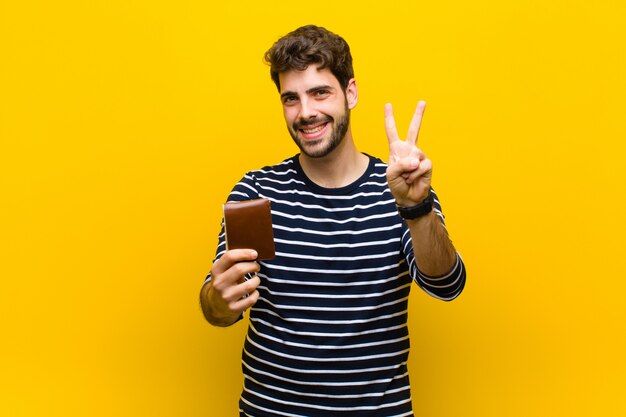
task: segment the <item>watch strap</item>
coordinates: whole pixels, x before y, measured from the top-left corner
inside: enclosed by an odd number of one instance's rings
[[[396,207],[399,214],[403,219],[412,220],[423,216],[431,212],[433,207],[434,201],[433,193],[429,192],[428,196],[421,202],[414,206],[408,207],[403,207],[396,204]]]

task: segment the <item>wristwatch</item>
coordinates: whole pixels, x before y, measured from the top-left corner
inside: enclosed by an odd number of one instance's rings
[[[433,195],[430,191],[427,197],[421,202],[414,206],[410,207],[402,207],[396,204],[396,207],[399,214],[403,219],[412,220],[424,216],[432,211],[434,200]]]

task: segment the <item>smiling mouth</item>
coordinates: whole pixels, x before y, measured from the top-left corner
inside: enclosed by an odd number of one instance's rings
[[[298,129],[305,134],[313,134],[323,130],[326,125],[326,123],[310,128],[304,128]]]
[[[326,133],[328,125],[328,122],[323,122],[323,123],[310,126],[300,126],[298,130],[303,140],[313,144],[313,142],[317,143]]]

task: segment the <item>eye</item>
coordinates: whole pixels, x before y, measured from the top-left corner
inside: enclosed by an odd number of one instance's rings
[[[330,91],[329,91],[325,89],[315,90],[315,96],[318,97],[324,97],[330,94]]]
[[[292,104],[296,102],[297,102],[297,97],[292,95],[286,95],[288,96],[284,96],[282,100],[283,104]]]

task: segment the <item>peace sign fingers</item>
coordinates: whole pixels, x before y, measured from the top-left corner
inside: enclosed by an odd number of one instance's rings
[[[390,146],[395,142],[400,141],[397,131],[391,103],[387,103],[384,108],[385,120],[385,125],[386,133]]]
[[[408,134],[406,139],[407,145],[416,146],[423,115],[425,111],[426,102],[422,100],[418,102],[418,103],[410,125],[408,130]],[[392,105],[388,102],[385,106],[385,127],[388,140],[390,145],[401,140],[397,132]]]
[[[415,146],[417,145],[417,140],[422,120],[426,105],[426,101],[420,100],[418,103],[410,125],[408,131],[407,141],[410,145]]]
[[[401,139],[398,135],[391,104],[385,104],[385,127],[389,145],[389,158],[386,175],[389,187],[398,204],[406,206],[412,206],[423,200],[427,194],[430,187],[432,168],[432,163],[417,146],[417,141],[426,104],[424,101],[419,101],[408,130],[406,140]]]

